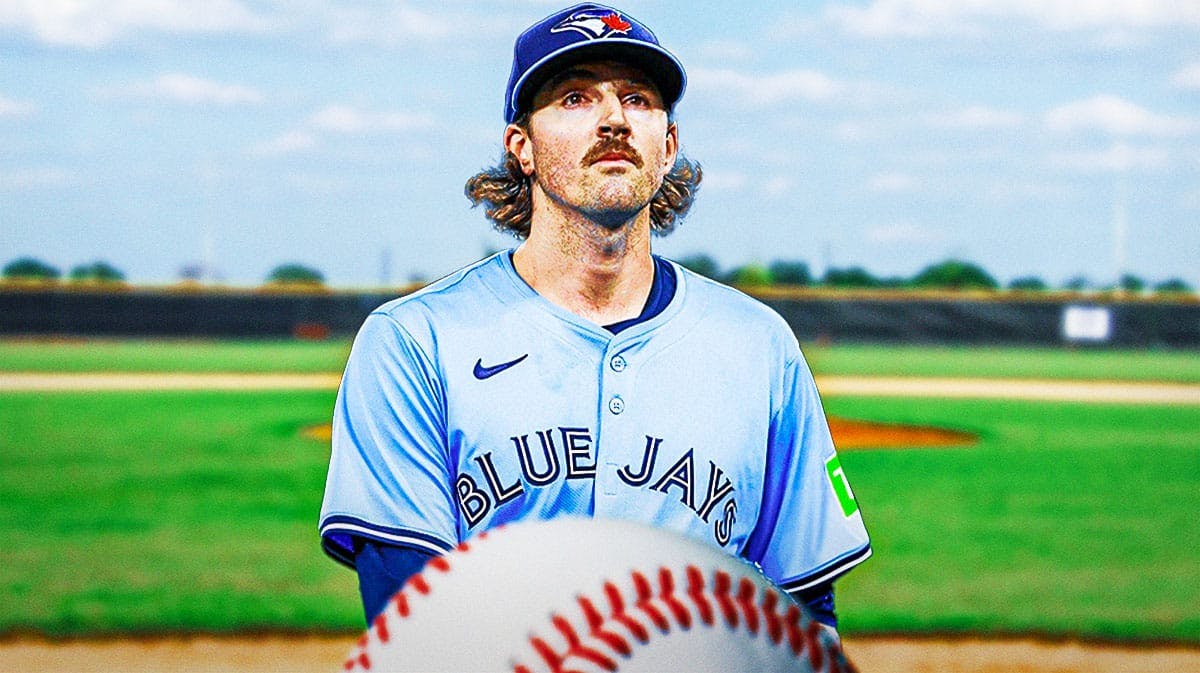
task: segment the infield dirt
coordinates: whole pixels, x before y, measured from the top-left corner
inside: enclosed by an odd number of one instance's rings
[[[27,673],[75,671],[82,673],[196,673],[332,673],[340,669],[355,637],[273,636],[269,637],[210,637],[127,640],[86,640],[57,642],[38,640],[0,641],[0,673]],[[1200,671],[1200,650],[1175,647],[1146,649],[1073,643],[1047,643],[1029,640],[913,640],[898,638],[847,639],[845,650],[862,673],[997,673],[1010,671],[1024,673],[1150,673]]]

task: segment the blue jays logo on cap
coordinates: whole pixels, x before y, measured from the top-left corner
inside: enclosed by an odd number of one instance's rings
[[[550,29],[551,32],[559,32],[567,30],[577,31],[592,39],[599,39],[615,34],[627,34],[634,25],[623,19],[619,13],[611,10],[587,10],[576,13],[565,19]]]
[[[506,91],[504,118],[509,124],[528,111],[536,91],[556,73],[569,66],[590,59],[621,61],[642,69],[657,86],[669,111],[682,95],[686,81],[684,70],[677,58],[660,45],[656,36],[643,24],[621,11],[602,5],[589,3],[577,5],[555,13],[530,27],[519,36],[515,44],[513,63]]]

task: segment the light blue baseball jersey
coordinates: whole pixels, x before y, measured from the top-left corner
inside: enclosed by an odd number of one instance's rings
[[[354,536],[440,553],[479,532],[510,521],[578,515],[636,520],[683,533],[755,562],[785,590],[801,590],[833,579],[872,553],[858,506],[837,458],[813,379],[790,328],[774,311],[750,297],[675,265],[676,293],[662,313],[615,335],[543,299],[515,272],[509,252],[501,252],[376,310],[366,319],[354,343],[336,403],[330,466],[320,525],[323,547],[333,557],[352,566]]]

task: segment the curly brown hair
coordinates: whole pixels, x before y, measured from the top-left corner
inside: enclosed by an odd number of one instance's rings
[[[520,239],[526,239],[530,233],[532,213],[532,179],[523,172],[519,159],[507,151],[500,163],[473,176],[466,183],[464,190],[473,207],[485,204],[485,213],[497,230],[510,233]],[[701,166],[680,154],[650,203],[651,233],[662,236],[670,233],[691,208],[702,177]]]

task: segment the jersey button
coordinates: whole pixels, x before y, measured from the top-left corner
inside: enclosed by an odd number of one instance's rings
[[[615,396],[608,402],[608,407],[611,413],[618,415],[624,411],[625,406],[623,401],[619,396]]]
[[[621,372],[625,370],[627,366],[627,361],[621,355],[617,355],[610,360],[610,366],[613,371],[617,372]]]

